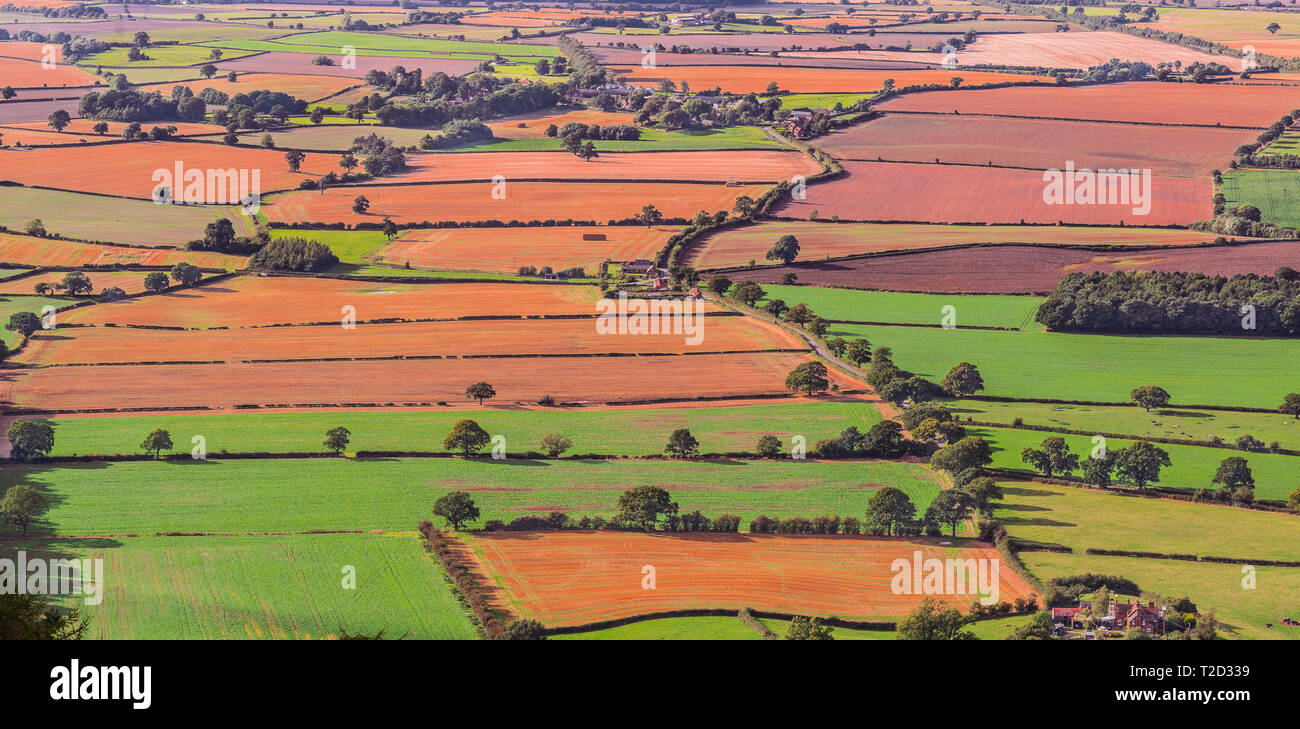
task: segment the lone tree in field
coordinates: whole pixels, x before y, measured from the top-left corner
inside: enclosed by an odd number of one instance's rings
[[[166,273],[159,271],[147,273],[144,282],[144,288],[150,292],[158,292],[167,288],[170,284],[170,279]]]
[[[794,368],[787,376],[784,383],[786,388],[798,392],[803,392],[808,395],[813,395],[828,389],[830,385],[826,366],[818,361],[810,361],[801,364]]]
[[[18,332],[25,337],[29,336],[34,332],[39,330],[43,327],[40,320],[33,312],[17,312],[11,314],[5,328],[10,331]]]
[[[1050,478],[1054,475],[1062,475],[1070,473],[1077,469],[1079,464],[1079,455],[1070,453],[1068,444],[1063,437],[1055,436],[1043,439],[1041,449],[1024,448],[1021,453],[1022,461],[1032,466],[1046,477]]]
[[[495,398],[496,392],[490,384],[481,381],[468,386],[465,391],[466,399],[477,399],[481,406],[486,399]]]
[[[480,511],[469,494],[463,491],[452,491],[437,499],[432,509],[432,514],[443,518],[456,532],[466,522],[478,519],[480,515]]]
[[[71,120],[70,114],[65,110],[60,109],[55,111],[50,114],[47,120],[48,126],[56,131],[60,132],[70,124]]]
[[[76,271],[66,273],[61,281],[61,286],[71,294],[76,295],[86,293],[93,291],[93,285],[89,277],[84,273]]]
[[[359,195],[354,200],[352,208],[353,212],[357,214],[366,214],[370,206],[369,200],[363,195]]]
[[[340,159],[339,166],[345,170],[345,174],[350,174],[360,163],[352,153],[345,153]],[[368,208],[368,200],[366,204]]]
[[[306,158],[303,152],[296,150],[292,150],[287,152],[286,152],[284,156],[290,171],[297,172],[300,170],[302,161]]]
[[[218,72],[216,66],[212,64],[205,64],[198,69],[200,73],[206,80],[211,78]]]
[[[661,488],[647,485],[642,485],[626,491],[620,497],[618,519],[625,524],[638,526],[645,531],[652,531],[661,517],[677,515],[679,507],[677,503],[672,501],[669,492]]]
[[[155,459],[160,458],[161,452],[165,450],[170,451],[173,447],[173,443],[169,431],[159,428],[150,432],[139,446],[148,454],[152,454]]]
[[[800,244],[796,237],[792,235],[785,235],[780,237],[772,247],[766,252],[765,259],[774,261],[779,260],[788,265],[792,263],[797,257],[800,251]]]
[[[1169,393],[1162,388],[1157,386],[1142,386],[1131,391],[1130,396],[1132,400],[1142,407],[1148,412],[1153,408],[1161,408],[1167,405],[1170,401],[1171,397]]]
[[[28,461],[35,457],[48,455],[54,446],[54,434],[52,426],[47,421],[29,420],[17,420],[11,425],[6,434],[11,444],[11,458],[15,460]]]
[[[203,278],[203,272],[198,267],[186,262],[179,262],[170,270],[170,275],[172,279],[184,286],[191,286]]]
[[[925,641],[948,640],[975,640],[978,638],[970,631],[965,629],[971,619],[961,614],[958,610],[927,596],[920,606],[898,621],[896,638],[900,640],[921,640]]]
[[[1280,406],[1279,411],[1284,414],[1291,414],[1295,418],[1300,418],[1300,393],[1290,393],[1285,396],[1283,404]]]
[[[699,442],[687,428],[678,428],[671,433],[665,448],[665,453],[677,458],[689,458],[699,454]]]
[[[350,432],[346,427],[338,426],[328,430],[323,444],[328,450],[333,451],[336,455],[340,455],[346,448],[350,441]]]
[[[973,508],[970,496],[961,490],[949,489],[940,492],[932,501],[925,514],[927,521],[933,521],[941,525],[951,526],[951,536],[956,537],[956,527],[971,516]]]
[[[983,380],[976,366],[968,362],[962,362],[952,368],[940,383],[941,389],[950,396],[959,397],[970,395],[984,388]]]
[[[491,436],[472,419],[462,419],[455,424],[450,432],[443,441],[444,448],[451,450],[460,450],[466,456],[481,449],[490,442]]]
[[[48,232],[44,225],[42,220],[38,219],[34,219],[26,222],[24,229],[27,234],[34,237],[48,237]]]
[[[1115,451],[1115,473],[1119,478],[1130,481],[1139,489],[1144,488],[1148,482],[1158,482],[1161,468],[1171,466],[1171,460],[1167,452],[1145,441],[1139,441],[1129,447]]]
[[[548,456],[553,458],[572,448],[573,444],[571,440],[563,435],[558,433],[551,433],[544,436],[540,443],[541,448]]]
[[[760,437],[757,446],[757,451],[761,456],[769,458],[774,457],[780,452],[782,445],[781,440],[773,435],[768,434]]]
[[[915,506],[905,492],[893,486],[886,486],[877,490],[868,500],[865,520],[866,524],[875,529],[883,529],[887,535],[893,534],[896,526],[912,520],[915,515]]]
[[[639,221],[650,227],[662,221],[663,217],[662,213],[652,204],[646,204],[642,209],[638,216]]]
[[[1220,485],[1222,489],[1230,495],[1234,494],[1240,489],[1246,488],[1253,489],[1255,485],[1253,474],[1245,458],[1238,456],[1233,456],[1223,460],[1219,466],[1211,483]]]
[[[0,502],[0,512],[8,523],[21,527],[23,537],[27,536],[28,526],[36,519],[48,511],[49,507],[48,501],[30,485],[20,484],[9,488]]]
[[[834,628],[830,626],[822,625],[817,617],[794,616],[785,636],[785,640],[834,640],[833,634]]]
[[[1280,24],[1273,22],[1266,25],[1266,30],[1271,34],[1276,34],[1281,28]]]

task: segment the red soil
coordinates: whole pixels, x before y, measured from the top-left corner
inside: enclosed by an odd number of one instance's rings
[[[146,92],[156,90],[168,96],[175,85],[187,86],[196,94],[207,88],[213,88],[231,95],[258,90],[281,91],[309,101],[315,101],[359,84],[356,79],[324,75],[304,74],[238,73],[235,82],[229,81],[224,75],[204,80],[160,83],[140,85],[138,89]]]
[[[140,271],[92,271],[83,271],[93,284],[93,293],[98,294],[105,288],[114,287],[123,289],[128,294],[139,293],[144,290],[143,281],[148,272]],[[60,283],[68,272],[56,271],[10,280],[0,281],[0,295],[33,295],[35,285],[43,283],[54,285]]]
[[[781,89],[797,92],[867,92],[881,89],[886,78],[893,78],[897,88],[915,84],[948,84],[953,76],[962,76],[965,87],[993,83],[1040,81],[1049,82],[1054,80],[1048,77],[978,71],[957,72],[946,70],[866,70],[799,68],[784,68],[779,71],[759,66],[676,67],[669,69],[632,67],[614,67],[614,71],[634,85],[656,85],[660,80],[667,79],[679,85],[685,79],[694,91],[716,87],[735,93],[763,92],[771,81],[776,81]]]
[[[587,162],[567,152],[476,152],[410,155],[406,160],[411,171],[371,181],[375,184],[457,181],[489,181],[498,174],[508,181],[525,179],[594,180],[781,182],[797,175],[810,176],[821,171],[821,166],[803,153],[793,151],[752,150],[742,151],[603,153]]]
[[[411,229],[380,251],[374,260],[401,265],[407,263],[420,267],[505,273],[514,273],[523,265],[549,266],[558,271],[579,265],[593,275],[604,260],[623,261],[652,258],[678,229],[670,226],[580,226],[570,227]],[[584,236],[602,236],[597,240],[584,240]]]
[[[221,268],[231,270],[244,267],[246,258],[218,253],[109,246],[43,239],[11,234],[0,234],[0,261],[39,266],[68,266],[109,265],[121,263],[168,266],[184,261],[203,268]]]
[[[473,536],[473,545],[481,551],[480,561],[491,576],[502,581],[507,598],[526,615],[551,626],[572,625],[671,610],[698,608],[754,609],[819,616],[880,620],[900,617],[916,607],[926,596],[918,594],[896,594],[890,584],[897,573],[890,568],[895,559],[911,561],[918,550],[924,558],[1000,559],[993,548],[973,542],[956,548],[938,546],[937,540],[899,540],[862,537],[750,535],[669,535],[597,532],[574,533],[490,533]],[[999,563],[999,600],[1028,596],[1033,590],[1007,565]],[[963,611],[978,597],[971,594],[933,595]],[[655,567],[655,589],[642,589],[643,566]]]
[[[0,78],[4,79],[5,84],[17,88],[46,87],[70,87],[90,84],[95,81],[95,77],[76,67],[64,65],[56,65],[47,69],[38,61],[7,57],[0,57]],[[4,46],[0,46],[1,53]]]

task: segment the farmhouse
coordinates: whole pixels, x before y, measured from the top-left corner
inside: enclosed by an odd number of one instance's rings
[[[1138,601],[1128,603],[1112,601],[1107,615],[1094,618],[1096,624],[1103,627],[1126,630],[1135,628],[1152,635],[1164,635],[1167,627],[1163,608],[1157,608],[1154,602],[1149,602],[1145,605]],[[1052,619],[1055,624],[1068,628],[1086,628],[1085,621],[1078,615],[1086,608],[1091,608],[1091,602],[1081,601],[1074,607],[1058,607],[1052,609]]]

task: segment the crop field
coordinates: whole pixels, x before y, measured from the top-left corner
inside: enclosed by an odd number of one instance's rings
[[[438,497],[454,488],[471,493],[480,507],[482,521],[565,511],[572,515],[613,516],[622,491],[640,484],[669,484],[674,497],[685,510],[740,515],[743,525],[763,513],[771,517],[862,514],[873,491],[887,484],[905,491],[922,512],[939,489],[930,472],[915,464],[884,462],[707,461],[422,459],[418,458],[222,460],[216,456],[204,461],[94,463],[8,468],[0,475],[0,486],[26,482],[53,498],[46,522],[29,530],[32,535],[55,534],[61,536],[149,535],[159,532],[230,532],[303,531],[313,529],[406,530],[432,515],[429,508]],[[12,535],[13,526],[3,525],[0,530]]]
[[[613,152],[685,151],[750,149],[761,150],[787,150],[788,146],[755,127],[727,127],[669,131],[652,128],[643,129],[639,140],[603,140],[598,143],[598,153]],[[499,134],[503,140],[447,150],[459,152],[490,151],[499,152],[544,151],[557,151],[563,148],[563,139],[531,136],[516,138],[510,137],[510,129]],[[625,123],[626,119],[612,123]]]
[[[64,65],[57,65],[47,68],[38,60],[29,60],[0,56],[0,78],[4,78],[7,84],[16,87],[72,87],[93,84],[95,79],[92,75],[76,67]]]
[[[209,87],[230,95],[258,90],[282,91],[310,101],[316,101],[357,85],[356,80],[323,75],[299,74],[242,73],[232,82],[223,76],[210,79],[179,82],[197,94]],[[141,86],[141,90],[150,91],[155,90],[170,95],[174,82]]]
[[[1296,266],[1300,261],[1300,243],[1292,241],[1263,241],[1246,245],[1148,249],[1108,253],[1057,247],[1009,245],[993,245],[951,250],[918,251],[900,255],[889,255],[761,268],[745,272],[744,276],[761,283],[779,281],[788,273],[795,273],[802,284],[926,292],[1015,293],[1050,293],[1062,277],[1072,272],[1141,270],[1188,271],[1227,276],[1242,274],[1271,275],[1280,265]]]
[[[766,297],[760,304],[779,298],[790,305],[803,302],[818,315],[830,320],[910,324],[940,326],[947,314],[957,327],[993,327],[1019,329],[1032,320],[1042,299],[1024,296],[953,296],[863,291],[802,286],[765,285]],[[951,312],[946,311],[946,307],[953,307]]]
[[[621,220],[638,214],[645,204],[653,204],[666,217],[691,217],[701,209],[709,211],[730,210],[739,195],[761,196],[768,186],[746,185],[629,182],[615,183],[585,182],[546,183],[505,181],[504,198],[492,195],[498,184],[492,182],[425,185],[369,185],[359,188],[330,188],[323,193],[315,191],[295,191],[263,200],[262,214],[272,222],[288,224],[306,222],[380,223],[385,216],[400,224],[439,220],[468,221],[523,221],[547,219],[589,221]],[[371,205],[363,215],[351,210],[358,194],[364,195]]]
[[[918,551],[926,558],[989,558],[995,554],[991,548],[963,542],[948,549],[931,542],[847,537],[755,535],[703,535],[681,536],[622,533],[550,533],[528,534],[491,533],[466,537],[488,573],[502,582],[507,602],[520,613],[551,625],[570,625],[676,609],[741,607],[861,619],[898,618],[921,601],[920,595],[896,595],[890,588],[890,564],[896,559],[909,559]],[[1003,600],[1030,594],[1029,586],[1007,569],[999,574],[998,593]],[[656,588],[648,591],[641,588],[642,565],[654,565]],[[967,594],[944,596],[964,609],[975,597]]]
[[[84,137],[88,141],[96,141],[119,138],[123,130],[127,125],[123,122],[104,122],[108,128],[102,136],[92,130],[99,120],[81,119],[72,119],[63,132],[56,133],[50,130],[47,121],[37,122],[21,123],[0,127],[0,133],[13,136],[15,141],[21,138],[16,135],[16,131],[25,129],[50,134],[61,134],[75,139]],[[214,124],[187,122],[168,122],[169,126],[177,127],[176,136],[187,136],[221,134],[225,132],[224,128]],[[6,140],[6,144],[12,143]]]
[[[5,233],[0,235],[0,261],[35,266],[73,266],[131,264],[155,266],[171,266],[183,261],[204,268],[235,269],[245,267],[245,258],[220,253],[183,251],[166,248],[139,248],[90,244]]]
[[[244,327],[310,323],[341,323],[345,306],[351,306],[357,322],[385,319],[456,319],[466,317],[535,317],[561,315],[596,315],[597,291],[591,287],[545,284],[534,285],[487,283],[444,284],[382,283],[321,278],[273,278],[244,276],[196,288],[127,301],[119,301],[79,310],[68,322],[101,326],[107,324],[193,328]]]
[[[1225,198],[1225,205],[1253,205],[1261,211],[1263,220],[1290,227],[1300,226],[1300,170],[1273,170],[1251,169],[1231,171],[1224,175],[1224,183],[1220,190]]]
[[[417,51],[421,53],[474,53],[491,55],[541,57],[560,55],[556,49],[546,46],[527,46],[505,43],[424,39],[344,31],[323,31],[297,34],[280,38],[269,44],[279,46],[281,50],[292,50],[296,47],[329,47],[337,50],[345,46],[351,46],[357,49],[392,51]]]
[[[1007,166],[1063,170],[1069,162],[1077,169],[1149,169],[1154,176],[1205,177],[1211,169],[1225,168],[1237,146],[1255,141],[1255,133],[1249,130],[1215,129],[1191,127],[1180,128],[1025,119],[997,119],[985,117],[890,115],[832,134],[817,143],[818,148],[840,159],[930,162],[936,160],[954,164]]]
[[[96,293],[108,287],[120,288],[128,294],[135,294],[144,291],[143,282],[147,272],[139,271],[132,272],[120,271],[92,271],[87,272]],[[67,272],[63,271],[53,271],[25,277],[15,281],[11,280],[0,281],[0,295],[30,294],[38,284],[54,285],[60,283]]]
[[[347,118],[345,124],[323,124],[319,126],[306,125],[286,130],[277,130],[270,132],[278,147],[289,149],[307,150],[340,154],[348,152],[356,139],[372,133],[382,136],[401,146],[418,145],[421,138],[430,134],[429,130],[388,127],[370,124],[358,124]],[[240,143],[247,145],[260,145],[262,136],[268,132],[257,131],[238,135]],[[224,136],[224,128],[220,130]]]
[[[806,261],[843,256],[982,243],[1022,243],[1038,245],[1071,245],[1164,246],[1205,244],[1213,241],[1215,234],[1189,230],[1152,228],[1072,226],[889,224],[772,221],[749,226],[728,228],[703,238],[688,249],[686,263],[701,268],[758,265],[781,265],[780,261],[767,261],[763,256],[774,242],[785,235],[794,235],[801,244],[800,259]],[[1029,253],[1022,248],[1021,255]]]
[[[831,326],[831,336],[866,337],[874,345],[891,346],[897,366],[937,381],[962,360],[978,366],[987,389],[981,394],[1107,402],[1129,402],[1129,391],[1143,385],[1158,384],[1171,393],[1175,405],[1235,405],[1273,409],[1279,406],[1288,389],[1287,364],[1300,353],[1300,343],[1290,339],[1166,336],[1113,336],[1032,331],[940,330],[910,327],[879,327],[839,324]],[[1233,366],[1245,356],[1252,364],[1248,369]],[[1231,370],[1233,377],[1222,376]]]
[[[503,355],[572,355],[685,353],[808,349],[806,345],[785,329],[739,317],[710,317],[702,322],[700,342],[693,343],[679,331],[672,334],[671,316],[659,321],[662,333],[641,335],[609,336],[597,331],[593,319],[564,319],[535,322],[519,319],[383,324],[362,324],[348,333],[348,353],[353,358],[447,357]],[[340,336],[336,326],[302,326],[194,331],[132,329],[121,331],[107,327],[69,329],[65,332],[34,334],[22,361],[58,364],[157,362],[248,362],[268,360],[324,359],[338,357]],[[90,274],[97,290],[111,284],[142,290],[143,273],[117,274]],[[58,282],[63,274],[47,274],[19,280],[25,289],[28,281]],[[0,282],[0,294],[17,286]]]
[[[50,554],[63,558],[104,559],[105,591],[103,603],[86,609],[92,626],[90,638],[147,640],[162,639],[335,639],[340,631],[374,633],[383,629],[390,638],[473,640],[475,632],[442,577],[441,569],[420,547],[417,538],[367,534],[322,534],[302,536],[244,536],[201,539],[183,538],[77,539],[60,542],[55,550],[42,543],[18,544],[32,556]],[[356,591],[342,589],[339,575],[344,564],[356,568]]]
[[[806,199],[788,201],[773,212],[778,216],[799,218],[836,216],[846,220],[968,223],[982,220],[992,223],[1058,223],[1102,225],[1140,224],[1145,225],[1185,224],[1205,217],[1212,208],[1212,189],[1208,179],[1151,176],[1143,185],[1142,200],[1135,195],[1129,202],[1082,204],[1049,204],[1045,199],[1042,171],[954,165],[875,162],[844,162],[848,176],[808,187]]]
[[[374,252],[368,259],[394,264],[443,269],[511,273],[526,265],[540,266],[549,265],[558,270],[579,266],[590,272],[596,271],[604,260],[627,261],[653,258],[677,229],[666,226],[574,226],[502,229],[470,228],[435,230],[413,229]]]
[[[879,108],[884,111],[976,114],[1108,121],[1261,128],[1268,126],[1296,106],[1294,90],[1279,86],[1210,86],[1202,84],[1155,84],[1150,81],[1060,88],[1020,87],[978,90],[967,93],[910,94],[883,102]]]
[[[981,71],[964,71],[958,74],[948,70],[867,70],[796,68],[774,69],[745,65],[730,67],[718,66],[676,67],[669,69],[614,66],[618,74],[625,75],[633,85],[656,85],[662,80],[669,80],[678,85],[685,81],[694,89],[705,89],[720,86],[722,90],[740,94],[763,92],[770,82],[776,81],[782,89],[799,93],[811,93],[876,91],[883,88],[884,79],[893,78],[898,88],[915,84],[935,84],[948,85],[953,75],[961,75],[966,86],[1013,82],[1051,82],[1049,77]]]

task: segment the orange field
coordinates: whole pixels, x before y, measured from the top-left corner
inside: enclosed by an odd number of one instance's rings
[[[212,252],[194,252],[171,249],[158,249],[109,246],[37,238],[21,235],[0,233],[0,261],[37,266],[72,266],[130,264],[169,266],[184,261],[203,268],[218,268],[231,270],[245,267],[246,260],[242,257]]]
[[[63,62],[62,44],[42,43],[10,40],[0,44],[0,57],[13,58],[38,62],[46,59],[46,48],[54,49],[53,60],[57,62]]]
[[[138,85],[139,90],[147,92],[156,90],[168,97],[175,85],[187,86],[196,94],[207,88],[213,88],[231,95],[258,90],[281,91],[309,101],[315,101],[360,84],[357,79],[331,76],[302,74],[239,73],[235,81],[231,82],[223,75],[211,79]]]
[[[795,151],[751,150],[747,151],[668,151],[662,152],[602,153],[594,160],[584,161],[566,151],[520,152],[477,152],[411,155],[406,159],[411,171],[370,181],[375,184],[458,181],[489,181],[498,174],[508,180],[548,179],[563,180],[637,180],[653,182],[694,181],[781,182],[798,175],[811,176],[821,171],[821,166],[805,154]]]
[[[84,272],[93,284],[93,293],[97,295],[105,288],[113,287],[120,288],[129,294],[139,293],[144,290],[143,282],[148,271],[99,271],[89,270]],[[53,271],[12,280],[0,281],[0,295],[33,295],[35,286],[42,283],[54,285],[62,281],[67,272],[63,271]]]
[[[685,79],[693,91],[699,91],[719,86],[725,91],[744,94],[764,91],[770,82],[776,81],[781,89],[796,92],[867,92],[882,89],[884,79],[893,78],[897,88],[915,84],[948,84],[953,76],[964,78],[963,86],[975,86],[992,83],[1041,81],[1052,82],[1050,77],[977,71],[923,70],[876,70],[797,68],[774,68],[758,66],[692,66],[644,69],[640,67],[620,66],[612,69],[635,85],[654,85],[665,78],[679,85]]]
[[[547,284],[461,283],[453,284],[396,284],[317,278],[243,276],[188,290],[127,301],[114,302],[70,311],[64,321],[102,325],[107,323],[197,328],[262,326],[280,324],[342,321],[342,307],[353,306],[357,322],[390,318],[419,319],[454,319],[469,316],[539,316],[564,314],[593,315],[597,293],[594,287]]]
[[[1002,225],[998,226],[972,225],[843,224],[804,222],[773,222],[767,224],[728,229],[715,234],[692,246],[683,264],[703,268],[742,266],[753,260],[762,265],[771,264],[763,256],[777,239],[786,234],[795,235],[801,246],[800,257],[805,260],[898,250],[911,250],[974,243],[1021,243],[1067,245],[1189,245],[1211,242],[1217,234],[1180,229]]]
[[[51,68],[46,68],[38,61],[0,56],[0,77],[6,85],[16,88],[61,87],[80,86],[93,84],[96,80],[94,76],[76,67],[64,65],[56,65]],[[70,111],[75,111],[77,103],[74,101],[70,102]]]
[[[328,189],[324,194],[316,191],[295,191],[264,201],[262,211],[271,222],[341,222],[345,223],[380,222],[387,216],[400,224],[442,220],[465,221],[490,220],[587,220],[601,222],[636,216],[646,204],[654,204],[665,217],[689,218],[699,211],[731,210],[737,197],[744,194],[756,199],[769,188],[762,185],[743,185],[668,183],[523,183],[506,183],[504,200],[493,198],[495,184],[483,182],[428,185],[387,186],[381,185]],[[363,193],[371,204],[367,214],[353,213],[354,198]]]
[[[338,156],[308,153],[302,163],[301,172],[290,172],[281,151],[230,147],[218,144],[175,142],[134,142],[96,147],[93,166],[87,166],[85,151],[67,147],[0,151],[0,177],[29,185],[150,199],[155,186],[154,174],[156,170],[165,170],[172,175],[178,162],[186,170],[260,169],[261,193],[297,188],[300,181],[337,169]],[[239,195],[233,193],[228,199],[237,200]]]
[[[127,126],[126,122],[107,121],[103,122],[109,126],[104,136],[93,132],[93,128],[100,120],[78,118],[71,121],[61,134],[82,136],[91,141],[112,138],[120,138],[121,132]],[[154,126],[176,126],[178,136],[224,134],[226,128],[213,124],[171,121],[142,123],[142,126],[146,131]],[[21,129],[34,130],[54,133],[49,128],[47,122],[23,122],[7,124],[0,128],[0,133],[11,134],[6,130]]]
[[[661,398],[715,398],[739,395],[784,393],[784,376],[812,355],[778,353],[678,355],[651,358],[617,357],[507,358],[290,363],[179,365],[111,365],[92,367],[48,367],[0,372],[0,404],[53,410],[191,407],[229,408],[244,404],[296,406],[339,404],[391,404],[465,401],[464,390],[471,382],[490,381],[498,395],[486,407],[509,407],[522,402],[533,403],[547,393],[558,401],[594,403]],[[831,380],[845,387],[863,387],[832,370]]]
[[[999,559],[997,551],[987,545],[959,539],[960,547],[941,547],[936,540],[909,540],[843,536],[725,535],[673,535],[604,532],[486,533],[468,537],[488,574],[503,585],[506,600],[526,617],[537,619],[550,627],[581,624],[672,610],[701,608],[752,609],[820,616],[877,620],[901,617],[925,599],[921,594],[894,594],[892,562],[897,559],[911,560],[918,550],[924,559]],[[1033,591],[1009,566],[999,564],[997,599],[1012,601]],[[978,596],[969,594],[934,595],[964,612]],[[655,567],[655,590],[642,589],[642,569],[646,564]]]
[[[86,134],[80,134],[58,133],[48,129],[43,130],[30,128],[22,129],[17,129],[6,127],[0,127],[0,147],[36,146],[77,145],[92,141],[100,141],[104,138],[92,133]]]
[[[628,113],[606,112],[595,109],[585,109],[555,114],[550,108],[542,111],[509,117],[488,123],[495,137],[506,139],[531,138],[544,138],[546,128],[552,124],[561,129],[566,123],[575,122],[604,126],[620,124],[633,124],[633,115]]]
[[[504,273],[514,273],[523,265],[541,266],[550,265],[555,271],[578,266],[593,274],[604,260],[623,261],[652,258],[678,229],[670,226],[639,226],[597,226],[498,228],[411,229],[381,250],[375,260],[400,265],[408,263],[419,267]],[[603,236],[598,240],[584,240],[584,236]]]
[[[642,335],[598,334],[595,319],[575,319],[530,321],[521,319],[389,324],[360,324],[348,331],[332,325],[184,331],[98,327],[67,328],[54,333],[37,332],[19,358],[24,362],[46,364],[165,362],[236,362],[277,359],[412,357],[453,357],[478,355],[691,353],[704,352],[807,348],[782,328],[741,317],[705,317],[700,327],[702,338],[696,345],[688,344],[683,333],[671,333],[671,319],[660,319],[666,333]]]

